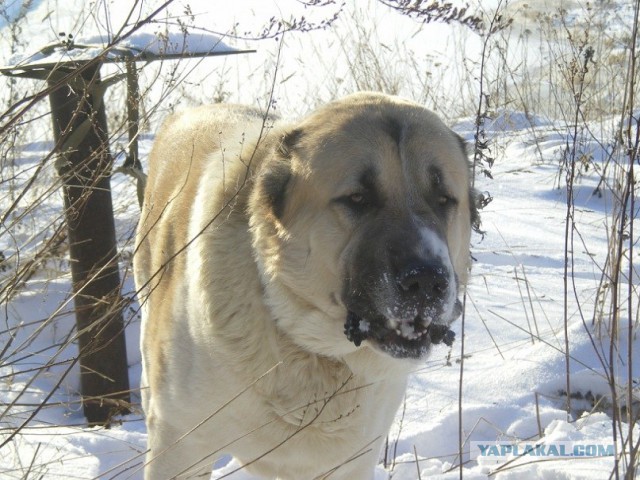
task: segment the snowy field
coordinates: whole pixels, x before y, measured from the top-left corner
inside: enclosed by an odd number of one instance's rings
[[[581,168],[575,182],[573,217],[576,229],[566,254],[567,175],[561,164],[576,131],[568,118],[507,107],[493,109],[483,126],[494,163],[491,169],[493,179],[477,174],[476,188],[494,199],[481,211],[484,234],[471,238],[474,260],[466,298],[464,333],[459,319],[452,328],[457,332],[453,347],[439,345],[413,375],[375,479],[608,479],[628,435],[627,422],[614,423],[609,375],[611,354],[607,335],[599,335],[593,321],[598,292],[609,249],[614,194],[607,188],[595,192],[608,159],[620,115],[603,115],[584,122],[576,142],[589,167]],[[67,341],[74,330],[68,261],[63,251],[40,264],[9,297],[4,295],[0,319],[0,479],[140,479],[147,438],[137,391],[140,382],[139,311],[134,299],[125,315],[134,411],[109,429],[84,427],[79,394],[78,367],[74,365],[77,349]],[[331,97],[329,74],[343,72],[344,64],[306,55],[327,40],[327,31],[290,36],[274,83],[278,41],[236,42],[239,48],[256,48],[258,52],[245,59],[209,60],[186,67],[178,75],[191,81],[190,72],[198,79],[167,94],[172,109],[213,99],[208,84],[219,82],[211,66],[220,65],[232,77],[225,100],[260,103],[272,92],[283,116],[297,116]],[[62,220],[61,191],[51,187],[56,180],[51,164],[39,171],[38,188],[29,191],[14,214],[18,220],[0,231],[0,250],[8,260],[0,270],[0,285],[49,237]],[[104,24],[90,16],[81,29],[77,22],[83,1],[55,7],[46,0],[32,2],[22,34],[31,37],[19,53],[32,54],[34,47],[58,40],[52,33],[79,31],[85,38],[95,38]],[[130,267],[132,236],[138,216],[135,185],[127,176],[115,174],[112,181],[125,296],[134,297]],[[15,191],[35,172],[53,145],[46,127],[49,117],[39,120],[44,125],[16,146],[15,180],[0,183],[1,210],[6,210],[16,196]],[[630,396],[640,404],[640,350],[634,337],[627,342],[627,309],[623,313],[613,368],[621,399]],[[476,457],[472,441],[483,445],[581,445],[605,448],[607,454],[572,458],[546,455]],[[282,8],[271,2],[246,2],[255,26],[244,27],[242,9],[225,9],[214,22],[208,1],[190,2],[194,26],[241,23],[243,29],[261,25]],[[448,57],[476,55],[481,49],[481,37],[452,30],[452,26],[433,25],[430,62],[446,62]],[[465,115],[452,99],[451,109],[441,99],[463,88],[456,84],[460,71],[444,65],[443,96],[429,107],[439,110],[454,130],[472,144],[476,132],[472,106]],[[148,131],[140,138],[143,164],[153,141],[153,131],[169,108],[149,105]],[[251,479],[230,457],[217,462],[212,478]],[[154,100],[165,95],[152,79],[167,74],[162,68],[140,78]],[[613,29],[630,29],[633,2],[613,2],[623,19]],[[621,288],[627,289],[629,282],[637,300],[637,247],[631,260],[632,278],[623,281]],[[114,26],[120,21],[128,1],[113,1],[108,4]],[[408,19],[379,24],[382,38]],[[15,52],[2,45],[0,63],[8,63]],[[391,14],[378,5],[369,12],[372,18]],[[576,17],[585,11],[579,2],[569,2]],[[406,48],[420,48],[426,39],[411,33],[415,45]],[[567,412],[567,374],[570,381],[571,412]],[[640,438],[640,429],[631,432],[635,443]],[[568,260],[568,279],[566,292],[564,278]],[[399,90],[410,97],[407,84]],[[499,2],[483,2],[484,9]],[[4,33],[9,25],[0,21]]]

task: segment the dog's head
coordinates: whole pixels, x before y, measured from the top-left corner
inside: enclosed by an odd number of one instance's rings
[[[471,226],[476,216],[470,185],[469,168],[462,140],[429,111],[418,105],[380,94],[357,94],[327,105],[284,134],[263,165],[253,191],[250,205],[252,229],[259,262],[263,267],[267,296],[272,290],[271,305],[280,327],[296,342],[321,354],[334,355],[346,354],[362,344],[396,358],[418,358],[424,356],[432,343],[450,343],[454,337],[448,326],[460,313],[459,293],[467,278]]]

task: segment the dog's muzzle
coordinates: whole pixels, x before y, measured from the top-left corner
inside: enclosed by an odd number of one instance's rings
[[[457,297],[457,282],[449,267],[436,260],[415,260],[407,263],[395,276],[395,282],[383,281],[374,286],[370,295],[362,292],[345,299],[348,311],[344,327],[344,332],[348,340],[359,346],[367,340],[370,346],[397,358],[420,358],[427,354],[431,345],[443,343],[449,346],[454,342],[455,334],[448,326],[461,314],[462,306]]]

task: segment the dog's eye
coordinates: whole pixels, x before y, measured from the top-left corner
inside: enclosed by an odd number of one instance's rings
[[[351,208],[355,210],[360,211],[367,209],[371,203],[368,197],[365,193],[359,192],[355,192],[344,197],[344,203]]]
[[[440,195],[437,200],[438,205],[443,208],[446,208],[456,206],[458,202],[457,199],[447,195]]]
[[[372,202],[367,194],[363,192],[355,192],[338,198],[337,197],[336,201],[341,204],[347,207],[351,210],[358,213],[364,212],[368,210],[372,206]]]
[[[361,205],[365,203],[365,196],[361,193],[354,193],[348,196],[349,202],[355,205]]]

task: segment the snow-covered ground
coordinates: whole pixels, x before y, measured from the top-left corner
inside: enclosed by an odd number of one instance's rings
[[[490,193],[494,200],[481,212],[485,235],[472,238],[473,268],[467,295],[463,337],[461,320],[454,325],[458,338],[452,347],[438,346],[411,379],[405,402],[390,433],[385,463],[376,470],[376,480],[414,480],[418,478],[460,478],[459,436],[462,431],[464,479],[502,478],[607,479],[614,467],[615,456],[559,458],[552,455],[500,459],[490,455],[476,458],[472,442],[521,444],[612,446],[614,436],[608,379],[609,341],[596,335],[591,323],[601,272],[607,256],[613,196],[605,189],[602,196],[593,194],[619,117],[605,117],[589,125],[589,134],[578,143],[591,168],[581,172],[575,187],[575,231],[566,301],[564,288],[566,204],[565,174],[560,169],[564,148],[571,143],[571,126],[564,121],[511,110],[495,110],[484,126],[494,160],[491,179],[478,175],[476,189]],[[78,397],[79,385],[75,346],[68,341],[74,323],[70,302],[70,280],[64,255],[45,261],[2,306],[0,324],[0,442],[9,441],[0,448],[0,478],[43,478],[47,479],[140,478],[147,431],[139,408],[109,429],[85,428]],[[56,176],[48,166],[41,171],[39,185],[16,212],[22,220],[0,234],[0,249],[10,261],[0,276],[0,286],[21,261],[16,252],[29,254],[54,230],[62,215],[60,192],[47,186]],[[135,186],[127,176],[115,174],[113,187],[125,296],[134,291],[130,273],[131,237],[138,217]],[[52,42],[51,32],[71,32],[78,2],[70,1],[68,9],[43,0],[32,4],[33,13],[26,24],[33,34],[32,47]],[[321,83],[329,74],[326,69],[315,75],[320,83],[302,89],[283,82],[275,89],[279,108],[286,113],[299,113],[320,100],[303,98],[314,89],[323,94]],[[19,145],[15,169],[26,179],[52,147],[45,131]],[[127,312],[127,337],[132,389],[137,391],[140,376],[139,321],[135,301]],[[627,352],[626,333],[621,331],[615,366],[622,395],[626,395],[627,359],[631,359],[633,384],[638,387],[640,356],[635,340],[633,352]],[[270,2],[253,2],[251,18],[259,26],[274,9]],[[468,140],[473,140],[474,118],[452,119],[452,127]],[[212,478],[220,478],[239,467],[231,458],[219,460]],[[8,190],[15,182],[0,183],[2,211],[16,194]],[[153,141],[153,132],[143,135],[140,147],[143,161]],[[235,67],[251,70],[270,65],[258,52],[254,64]],[[440,37],[432,53],[442,59],[449,42]],[[93,36],[101,23],[86,21],[83,35]],[[567,371],[569,372],[572,413],[566,414]],[[278,79],[286,79],[296,68],[286,61]],[[109,8],[114,15],[123,15],[123,2],[113,1]],[[226,11],[222,19],[240,21],[240,10]],[[616,438],[627,438],[625,423],[616,425]],[[261,100],[254,87],[241,101]],[[272,70],[253,76],[270,83]],[[250,479],[242,470],[227,478]],[[470,43],[468,51],[478,51],[479,41]],[[31,212],[24,206],[37,201],[38,207]],[[209,18],[195,14],[194,25]],[[40,29],[44,17],[51,27]],[[266,56],[273,54],[274,46],[269,44]],[[464,337],[464,358],[461,364],[461,346]],[[328,58],[316,60],[326,68]],[[10,55],[3,49],[3,64]],[[189,2],[201,8],[206,2]],[[157,124],[160,113],[149,122]],[[568,366],[565,341],[569,344]]]

